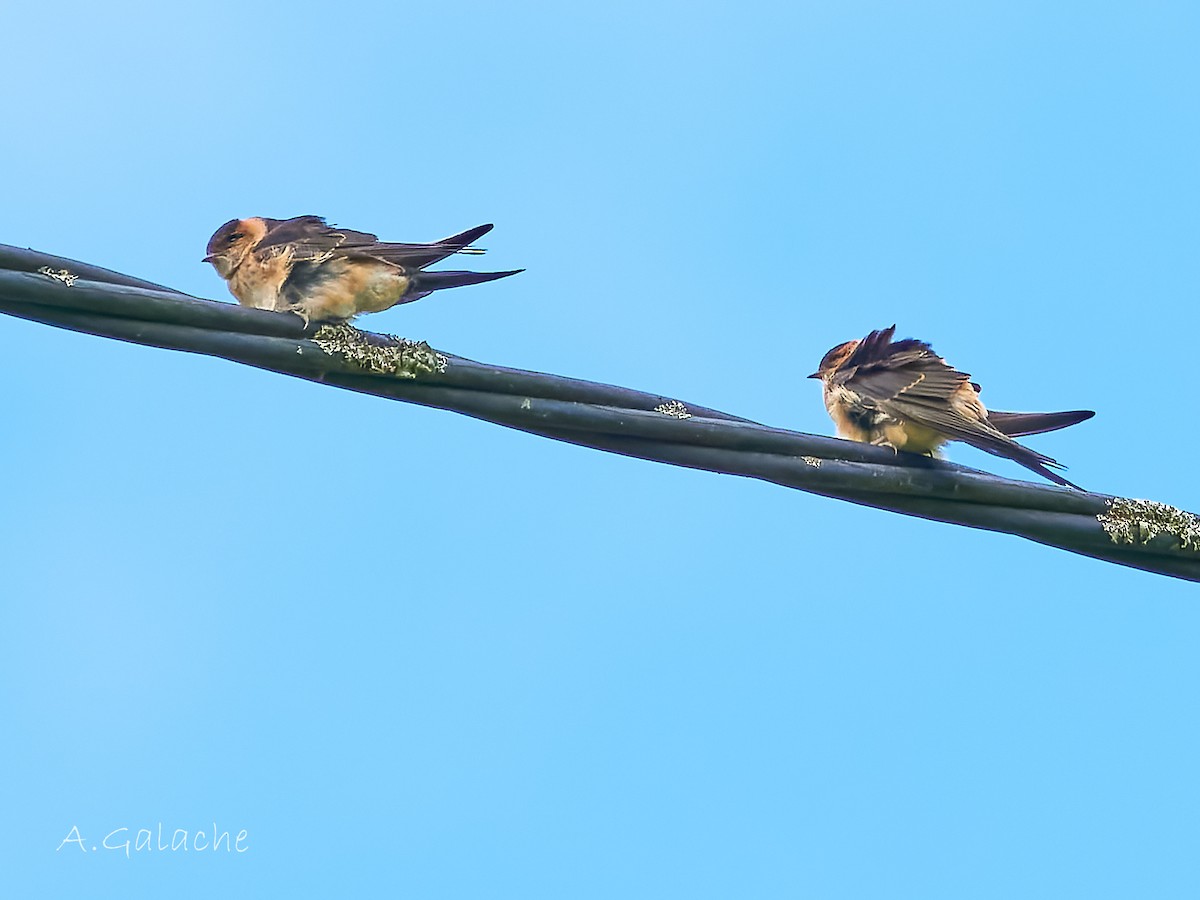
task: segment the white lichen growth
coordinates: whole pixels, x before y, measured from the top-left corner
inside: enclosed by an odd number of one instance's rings
[[[63,284],[67,287],[72,287],[77,280],[78,276],[66,269],[54,269],[48,266],[41,266],[37,272],[46,276]]]
[[[373,374],[388,374],[403,378],[415,378],[422,374],[444,373],[448,363],[447,359],[424,342],[413,341],[395,336],[363,332],[349,325],[323,325],[311,340],[326,354],[338,356]]]
[[[687,419],[693,417],[684,403],[677,400],[670,400],[659,405],[654,408],[655,411],[663,415],[679,419]]]
[[[1177,539],[1180,549],[1200,551],[1200,516],[1155,501],[1123,498],[1115,498],[1108,501],[1109,512],[1097,515],[1097,519],[1112,541],[1119,544],[1146,544],[1161,534],[1168,534]]]

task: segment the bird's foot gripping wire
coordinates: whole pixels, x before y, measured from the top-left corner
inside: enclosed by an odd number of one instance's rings
[[[284,311],[294,313],[302,319],[305,329],[309,328],[311,318],[309,313],[306,310],[299,306],[287,306]]]

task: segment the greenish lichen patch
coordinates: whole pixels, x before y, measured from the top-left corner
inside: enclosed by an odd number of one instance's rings
[[[1169,534],[1178,540],[1180,549],[1200,551],[1200,517],[1188,512],[1156,501],[1122,498],[1114,498],[1106,502],[1110,510],[1096,517],[1113,542],[1120,544],[1147,544],[1160,534]]]
[[[313,342],[326,354],[338,356],[373,374],[386,374],[404,378],[415,378],[422,374],[443,373],[447,366],[447,359],[424,342],[413,341],[395,336],[363,332],[347,324],[322,326],[313,338]]]

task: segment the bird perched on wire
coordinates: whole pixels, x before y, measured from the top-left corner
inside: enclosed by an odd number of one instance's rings
[[[1060,429],[1091,418],[1095,412],[1083,410],[1049,413],[988,412],[979,397],[980,389],[967,374],[955,370],[933,351],[928,343],[912,339],[893,341],[895,326],[872,332],[862,339],[839,344],[826,353],[817,371],[808,377],[822,380],[825,407],[843,438],[932,456],[947,441],[959,440],[998,456],[1009,458],[1059,484],[1078,487],[1046,467],[1063,468],[1059,463],[1016,442],[1011,437]]]
[[[282,220],[259,217],[231,220],[218,228],[209,241],[204,261],[211,263],[241,305],[263,309],[295,312],[306,321],[346,321],[360,313],[378,312],[399,304],[413,302],[436,290],[481,283],[517,274],[520,270],[481,273],[462,271],[424,272],[425,268],[454,254],[478,254],[484,251],[468,246],[492,229],[492,224],[482,225],[429,244],[380,242],[375,234],[331,227],[320,217],[308,215]]]

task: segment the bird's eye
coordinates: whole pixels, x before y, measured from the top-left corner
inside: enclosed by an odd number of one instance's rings
[[[235,232],[229,236],[229,240],[232,241],[240,239],[245,236],[241,233],[237,233]]]

